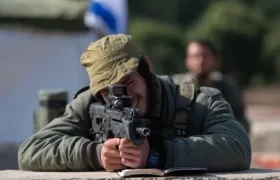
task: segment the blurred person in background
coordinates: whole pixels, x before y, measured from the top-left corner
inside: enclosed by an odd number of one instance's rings
[[[193,79],[197,86],[206,86],[215,88],[220,90],[225,98],[229,103],[236,117],[237,121],[241,123],[248,133],[250,133],[250,124],[245,114],[245,105],[243,99],[243,95],[237,84],[233,79],[229,77],[224,75],[219,71],[220,59],[218,51],[212,42],[206,39],[197,39],[189,42],[186,49],[185,68],[189,71],[186,73],[173,75],[174,82],[178,84],[184,80]]]

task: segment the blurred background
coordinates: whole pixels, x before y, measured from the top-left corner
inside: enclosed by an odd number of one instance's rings
[[[253,150],[252,167],[280,169],[280,144],[278,139],[280,135],[280,30],[280,0],[176,0],[172,1],[162,0],[97,0],[93,1],[85,0],[0,0],[0,169],[17,169],[17,149],[20,143],[33,134],[34,124],[33,113],[39,105],[39,91],[47,89],[59,89],[67,91],[69,102],[79,89],[88,84],[88,78],[86,72],[81,66],[79,62],[80,55],[90,43],[105,35],[119,33],[129,33],[142,46],[146,55],[151,57],[155,73],[171,75],[186,72],[184,61],[186,53],[186,45],[189,40],[196,38],[206,38],[212,41],[219,50],[221,57],[221,72],[234,78],[244,94],[244,99],[246,106],[246,113],[251,122],[252,130],[251,136]]]

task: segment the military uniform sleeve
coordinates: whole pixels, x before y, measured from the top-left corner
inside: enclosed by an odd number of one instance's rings
[[[207,93],[202,93],[197,97],[196,108],[201,109],[197,106],[205,107],[205,114],[202,115],[205,117],[202,121],[202,131],[201,135],[195,135],[184,138],[176,138],[170,141],[166,141],[167,148],[167,160],[165,168],[177,166],[192,167],[203,167],[208,168],[209,171],[231,171],[248,169],[250,167],[251,157],[251,144],[248,135],[245,130],[234,118],[232,110],[227,102],[223,98],[219,90],[209,88]],[[201,111],[196,113],[202,113]]]
[[[67,105],[65,112],[63,116],[55,119],[44,128],[26,140],[19,148],[18,157],[19,168],[23,170],[42,171],[73,171],[96,170],[101,168],[101,164],[99,158],[102,144],[92,141],[88,137],[88,131],[90,127],[90,122],[88,118],[87,104],[88,98],[84,97],[82,95]]]

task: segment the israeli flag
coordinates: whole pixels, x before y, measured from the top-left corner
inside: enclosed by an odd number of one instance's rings
[[[90,0],[88,9],[86,12],[84,20],[85,25],[101,34],[103,35],[101,36],[120,33],[127,34],[127,23],[128,19],[127,0]]]

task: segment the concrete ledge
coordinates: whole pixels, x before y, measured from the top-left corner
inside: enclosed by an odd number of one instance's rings
[[[0,171],[0,180],[19,180],[23,179],[28,180],[26,179],[46,180],[50,179],[55,180],[62,180],[69,179],[73,180],[80,179],[102,180],[109,179],[113,180],[121,179],[116,173],[110,172],[37,172],[27,171],[9,170]],[[257,169],[250,169],[246,171],[235,172],[231,173],[212,173],[196,174],[198,175],[190,174],[185,176],[179,175],[181,176],[154,177],[141,177],[125,178],[128,179],[142,180],[145,179],[157,179],[159,180],[168,179],[168,180],[173,179],[222,179],[220,178],[227,179],[280,179],[280,171],[273,170]]]

